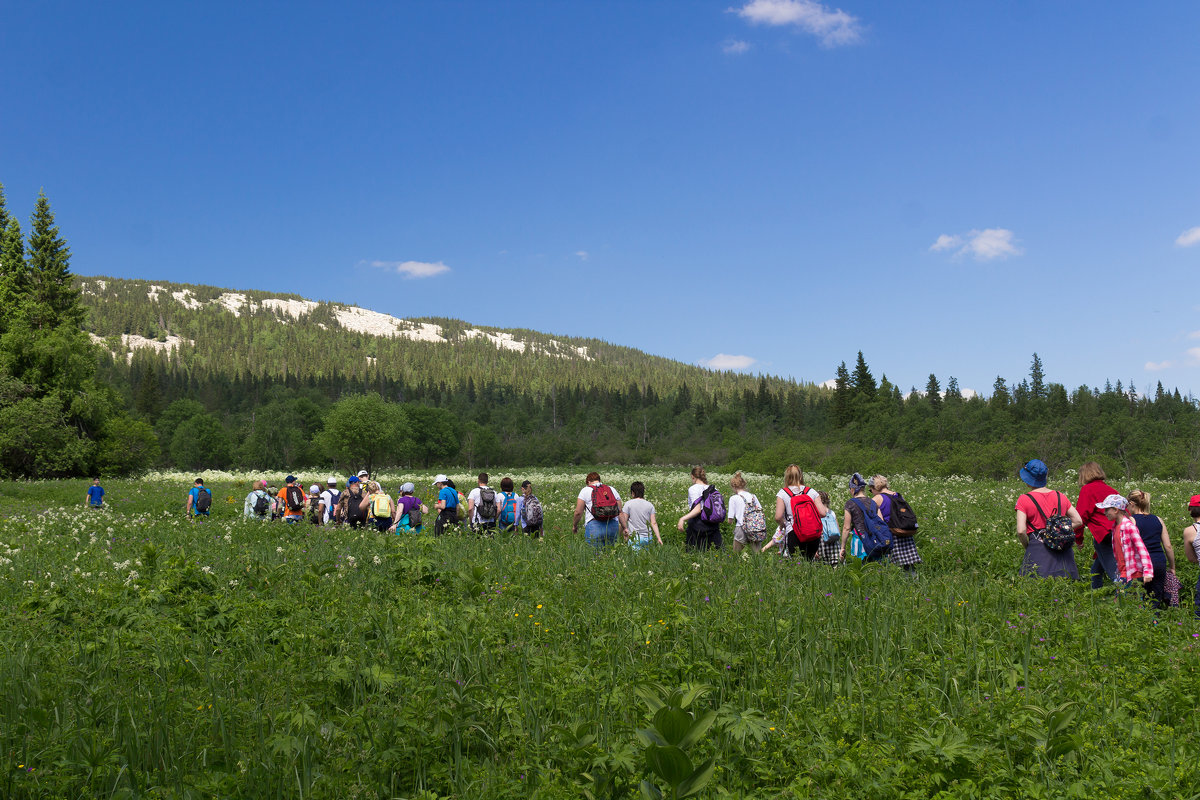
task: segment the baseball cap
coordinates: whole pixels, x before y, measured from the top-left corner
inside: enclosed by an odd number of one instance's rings
[[[347,481],[347,486],[354,484],[360,483],[361,482],[359,478],[355,476],[351,476]]]
[[[400,488],[401,493],[411,493],[415,491],[415,485],[411,482],[405,482]]]
[[[292,475],[288,475],[285,479],[285,483],[291,483],[295,482],[296,478]]]
[[[1102,501],[1096,504],[1096,508],[1101,509],[1113,508],[1123,510],[1127,508],[1127,500],[1119,494],[1110,494]]]
[[[444,474],[438,474],[434,479],[433,484],[435,485],[439,483],[445,483],[448,481],[448,477]]]
[[[363,478],[369,477],[369,473],[366,469],[358,471],[357,475],[360,479]]]
[[[316,494],[320,492],[320,487],[316,484],[311,485],[309,490],[310,494]]]
[[[1191,496],[1187,506],[1191,507],[1200,506],[1200,494]]]
[[[264,480],[260,480],[256,482],[256,486],[260,488],[266,488],[268,483]]]
[[[338,478],[334,476],[330,476],[327,480],[327,485],[336,485],[338,482]]]

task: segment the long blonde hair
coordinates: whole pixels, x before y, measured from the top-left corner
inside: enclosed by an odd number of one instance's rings
[[[1128,506],[1137,513],[1144,514],[1148,514],[1150,510],[1150,495],[1141,490],[1135,490],[1130,492],[1127,498]]]
[[[804,478],[803,473],[799,466],[793,463],[786,468],[784,476],[784,483],[785,487],[796,486],[800,486],[804,485]]]

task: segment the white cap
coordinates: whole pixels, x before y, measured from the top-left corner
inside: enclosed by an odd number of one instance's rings
[[[309,490],[310,494],[315,494],[320,492],[320,488],[317,484],[313,484]]]
[[[1125,498],[1118,494],[1111,494],[1102,501],[1096,504],[1096,509],[1102,509],[1113,508],[1121,510],[1125,510],[1127,506],[1127,502]]]
[[[335,485],[339,482],[338,478],[334,476],[330,476],[327,480],[327,485]]]
[[[364,469],[365,470],[361,470],[356,474],[360,478],[364,478],[369,477],[369,473],[368,471]]]
[[[439,483],[445,483],[448,481],[448,477],[444,474],[438,474],[434,479],[433,484],[435,485]]]

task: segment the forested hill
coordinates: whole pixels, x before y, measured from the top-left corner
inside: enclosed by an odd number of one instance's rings
[[[148,359],[202,381],[216,377],[328,379],[335,376],[367,384],[380,377],[406,386],[492,384],[540,393],[572,385],[586,389],[598,386],[672,394],[685,384],[699,396],[722,399],[760,388],[760,378],[729,372],[717,372],[594,339],[554,336],[525,329],[498,329],[442,318],[403,319],[364,308],[302,298],[295,295],[105,277],[77,277],[90,332],[125,365]],[[773,391],[802,388],[791,382],[768,377],[767,384]]]

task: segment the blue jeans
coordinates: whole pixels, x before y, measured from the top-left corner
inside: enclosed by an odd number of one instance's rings
[[[1113,552],[1113,536],[1111,532],[1102,541],[1093,543],[1097,557],[1093,559],[1091,569],[1091,589],[1098,589],[1118,580],[1119,576],[1115,556]]]
[[[593,519],[585,524],[585,539],[594,547],[599,548],[616,544],[619,536],[620,525],[617,519],[602,521]]]

